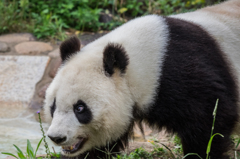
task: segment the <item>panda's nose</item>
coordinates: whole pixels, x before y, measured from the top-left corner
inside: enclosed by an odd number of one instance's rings
[[[64,137],[55,137],[48,135],[48,136],[51,140],[57,144],[59,144],[65,141],[66,139],[65,135]]]

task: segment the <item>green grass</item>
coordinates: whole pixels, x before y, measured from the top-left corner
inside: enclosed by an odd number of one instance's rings
[[[35,159],[36,157],[37,152],[40,145],[43,139],[43,137],[39,142],[35,151],[34,153],[34,151],[29,140],[27,140],[27,150],[25,151],[28,151],[24,154],[15,144],[14,146],[17,150],[17,156],[14,155],[14,154],[6,152],[2,152],[2,154],[10,155],[10,156],[21,159],[27,159],[25,158],[30,159]]]

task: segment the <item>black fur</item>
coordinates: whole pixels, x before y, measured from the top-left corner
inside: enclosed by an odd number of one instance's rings
[[[81,47],[80,40],[75,36],[72,37],[64,41],[60,46],[60,50],[61,58],[63,62],[65,61],[74,54],[78,52],[79,50],[80,52],[80,45]]]
[[[73,110],[79,122],[83,124],[88,124],[92,119],[92,113],[91,111],[85,103],[81,100],[80,100],[75,104],[73,106]],[[82,105],[84,108],[83,112],[79,113],[75,110],[75,107],[79,105]]]
[[[103,66],[105,70],[106,73],[111,76],[114,72],[114,68],[116,68],[120,69],[121,73],[125,73],[127,66],[129,62],[129,60],[125,50],[123,46],[119,44],[111,43],[110,43],[104,48],[103,57]]]
[[[53,119],[53,115],[55,111],[56,107],[56,99],[54,99],[54,101],[51,107],[50,108],[50,112]]]
[[[148,114],[137,117],[141,120],[146,120],[151,126],[156,125],[160,128],[166,127],[168,131],[177,133],[182,141],[184,154],[191,153],[198,153],[202,158],[206,158],[206,151],[208,142],[210,138],[213,117],[212,113],[217,99],[219,100],[215,124],[215,128],[213,133],[221,133],[225,138],[218,136],[214,137],[210,154],[211,159],[225,159],[230,157],[225,154],[231,147],[230,135],[238,119],[237,102],[238,92],[231,69],[218,45],[212,37],[200,27],[194,24],[185,21],[172,18],[165,18],[169,28],[169,33],[170,39],[162,69],[162,74],[160,78],[160,85],[155,102]],[[188,156],[187,159],[197,159],[197,156]]]

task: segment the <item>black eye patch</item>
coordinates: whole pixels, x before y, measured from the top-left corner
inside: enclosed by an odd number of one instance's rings
[[[80,123],[84,124],[88,124],[92,119],[92,113],[90,109],[88,107],[82,100],[78,100],[78,102],[77,103],[73,105],[73,110],[76,116],[76,117]]]
[[[50,112],[53,119],[53,115],[55,111],[56,107],[56,98],[55,98],[53,103],[51,107],[50,108]]]

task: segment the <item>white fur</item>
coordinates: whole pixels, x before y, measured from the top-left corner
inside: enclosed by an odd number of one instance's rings
[[[168,30],[163,18],[155,15],[150,15],[133,20],[116,29],[105,36],[91,43],[85,47],[77,54],[72,57],[59,71],[51,84],[47,90],[45,104],[45,114],[51,121],[50,112],[50,107],[53,103],[55,97],[56,99],[56,108],[52,122],[47,134],[53,136],[67,136],[67,140],[60,146],[68,146],[76,143],[78,136],[84,137],[88,137],[88,140],[80,151],[69,156],[75,156],[97,146],[104,146],[108,142],[117,140],[126,130],[131,122],[132,116],[132,109],[135,104],[141,109],[145,109],[153,100],[160,75],[160,67],[162,63],[168,39]],[[120,71],[116,69],[113,77],[107,77],[103,70],[103,52],[104,48],[109,42],[121,44],[125,49],[129,58],[129,63],[125,75],[120,75]],[[73,106],[79,99],[83,100],[89,107],[93,115],[93,120],[88,124],[83,124],[79,123],[73,111]]]

